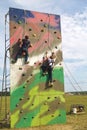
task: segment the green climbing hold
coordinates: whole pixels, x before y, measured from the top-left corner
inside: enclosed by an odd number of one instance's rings
[[[19,24],[21,24],[23,22],[19,20],[18,23]]]
[[[23,88],[26,88],[26,86],[23,86]]]
[[[24,120],[28,119],[26,118],[28,117],[24,117]]]
[[[44,23],[44,27],[47,27],[46,23],[45,25]]]

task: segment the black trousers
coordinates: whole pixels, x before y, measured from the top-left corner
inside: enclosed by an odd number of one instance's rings
[[[48,67],[48,79],[51,83],[53,81],[52,74],[53,67],[52,69],[52,67]]]
[[[15,57],[15,61],[17,61],[17,60],[22,54],[22,48],[20,48],[17,53]]]
[[[28,51],[29,50],[23,50],[24,54],[25,52],[24,59],[25,57],[25,62],[27,62],[29,56]]]

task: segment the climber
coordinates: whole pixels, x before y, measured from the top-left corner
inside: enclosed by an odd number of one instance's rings
[[[24,39],[22,39],[22,53],[25,59],[24,64],[28,64],[29,63],[28,60],[29,55],[28,50],[29,47],[33,47],[32,46],[30,43],[29,37],[26,35]]]

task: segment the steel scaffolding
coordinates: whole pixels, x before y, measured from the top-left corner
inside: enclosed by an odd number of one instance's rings
[[[0,127],[9,127],[10,125],[9,126],[10,122],[10,107],[9,103],[10,97],[10,71],[9,66],[10,68],[10,62],[9,64],[10,60],[10,51],[9,53],[10,49],[10,45],[9,34],[9,11],[6,15],[5,13],[5,38],[4,53],[4,64],[3,69],[2,84],[2,89],[0,93]]]

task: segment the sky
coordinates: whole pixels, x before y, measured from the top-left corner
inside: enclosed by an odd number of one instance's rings
[[[34,11],[43,12],[47,13],[60,15],[61,19],[61,24],[62,40],[63,62],[64,60],[64,82],[65,92],[72,91],[87,91],[87,0],[30,0],[1,0],[0,3],[0,19],[1,17],[0,24],[0,49],[0,87],[3,74],[3,70],[4,54],[5,36],[5,13],[6,15],[9,10],[9,7],[11,7],[28,10]],[[1,86],[0,88],[1,90]]]

